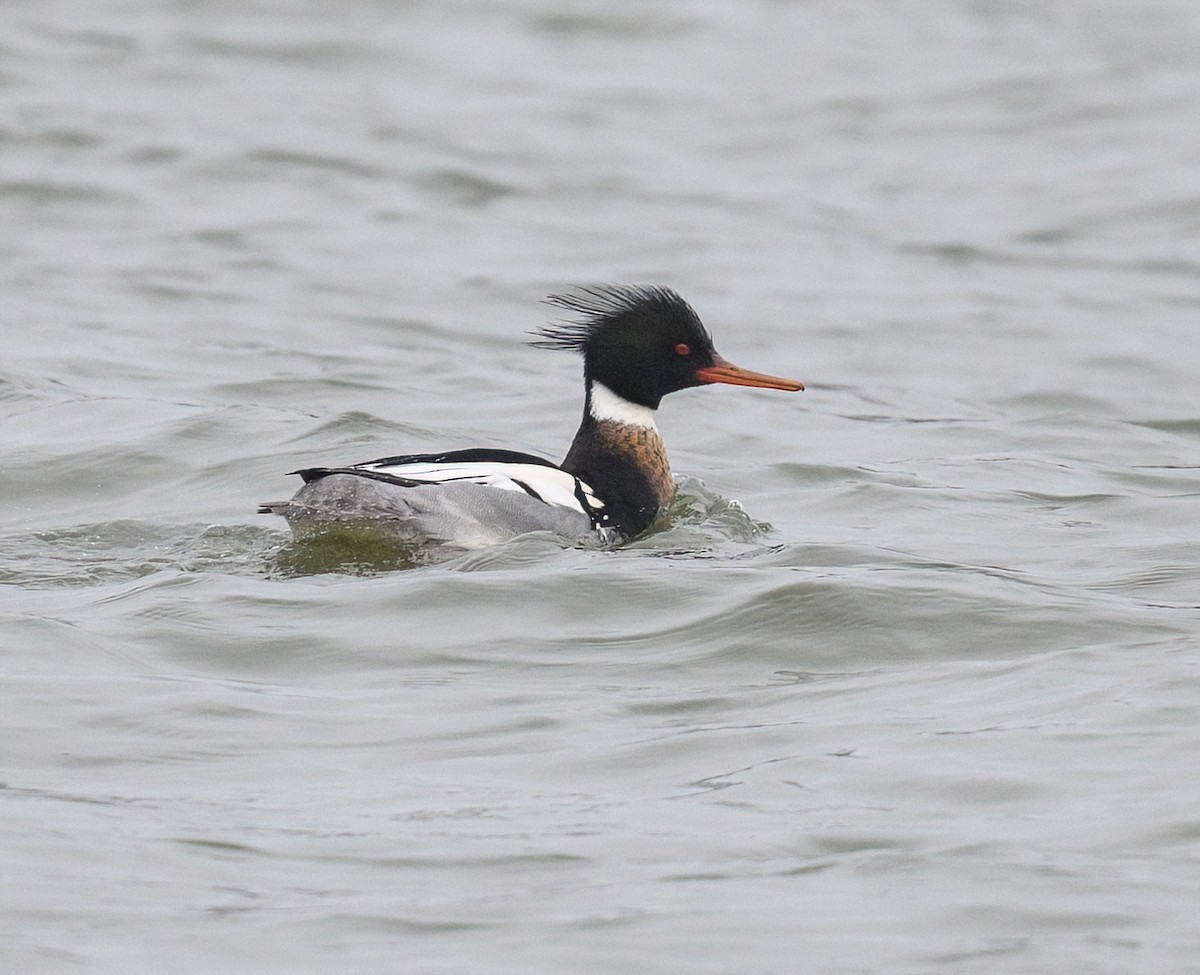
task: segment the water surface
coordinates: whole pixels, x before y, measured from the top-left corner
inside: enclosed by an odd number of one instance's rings
[[[1184,1],[1039,3],[938,0],[739,4],[262,2],[101,0],[85,5],[9,4],[0,16],[0,205],[5,354],[0,362],[0,672],[4,704],[0,957],[9,971],[384,972],[1100,973],[1200,971],[1194,900],[1200,872],[1199,710],[1200,410],[1198,404],[1200,14]],[[494,444],[561,457],[580,414],[578,362],[521,344],[553,312],[538,300],[575,282],[663,283],[688,296],[731,361],[806,381],[803,395],[717,387],[671,395],[660,414],[681,496],[654,533],[616,552],[570,547],[539,534],[430,565],[364,548],[306,550],[254,506],[295,489],[285,471],[405,452]]]

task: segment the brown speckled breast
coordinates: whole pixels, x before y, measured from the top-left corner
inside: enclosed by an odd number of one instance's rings
[[[596,439],[615,454],[626,459],[644,472],[655,491],[659,509],[665,507],[674,496],[675,488],[663,440],[655,429],[629,425],[609,420],[601,420],[596,423]]]

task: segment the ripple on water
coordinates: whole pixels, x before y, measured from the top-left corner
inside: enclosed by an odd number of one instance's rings
[[[538,565],[575,547],[583,551],[606,551],[608,547],[597,542],[572,546],[550,533],[534,533],[476,552],[431,551],[410,541],[363,526],[337,525],[310,538],[293,538],[279,521],[268,526],[172,524],[137,520],[117,520],[0,535],[0,583],[39,588],[101,585],[136,578],[167,569],[189,572],[261,575],[281,579],[324,574],[371,575],[440,564],[455,571],[515,570]],[[708,558],[737,557],[767,550],[760,538],[768,526],[752,520],[737,502],[721,498],[695,479],[683,479],[676,498],[653,532],[629,546],[632,551],[657,556]]]
[[[27,589],[97,586],[140,578],[166,569],[190,572],[211,572],[260,575],[268,555],[279,547],[282,536],[278,531],[251,526],[175,525],[133,520],[120,520],[0,536],[0,584],[17,585]]]

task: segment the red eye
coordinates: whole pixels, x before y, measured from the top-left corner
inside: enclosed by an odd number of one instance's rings
[[[676,353],[681,356],[688,356],[691,351],[689,345],[685,343],[678,343],[675,348]]]

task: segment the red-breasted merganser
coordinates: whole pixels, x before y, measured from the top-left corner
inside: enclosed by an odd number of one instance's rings
[[[584,363],[585,401],[581,425],[561,466],[531,454],[501,449],[478,448],[390,457],[344,467],[299,469],[304,485],[290,501],[266,503],[258,511],[285,516],[295,531],[310,531],[332,522],[378,523],[407,537],[459,548],[483,547],[534,530],[548,530],[573,539],[598,530],[609,540],[633,539],[649,527],[674,496],[675,486],[653,415],[664,395],[693,386],[721,383],[795,391],[805,388],[800,382],[739,369],[716,353],[710,335],[693,309],[673,290],[663,287],[584,287],[546,300],[576,316],[574,320],[548,325],[536,332],[533,347],[581,352]]]

